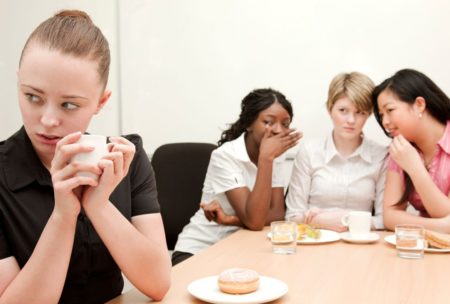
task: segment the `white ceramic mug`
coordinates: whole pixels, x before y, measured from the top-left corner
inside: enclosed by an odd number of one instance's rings
[[[350,237],[356,239],[364,239],[368,237],[370,232],[371,226],[371,213],[364,211],[352,211],[342,217],[341,221],[343,225],[349,228]]]
[[[108,152],[106,136],[100,135],[93,135],[83,134],[78,141],[78,142],[86,145],[93,146],[95,149],[92,151],[85,153],[79,153],[72,157],[72,161],[76,161],[86,163],[97,165],[104,155],[106,155]],[[98,176],[90,172],[80,172],[76,175],[80,176],[91,177],[96,180],[98,179]]]

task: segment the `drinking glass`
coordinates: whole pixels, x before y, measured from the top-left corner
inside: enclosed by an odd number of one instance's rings
[[[296,252],[297,230],[297,225],[295,222],[287,221],[276,221],[271,223],[271,232],[272,252],[279,254],[292,254]]]
[[[424,229],[421,225],[403,224],[401,225],[396,225],[395,230],[397,255],[402,258],[415,259],[419,259],[423,258],[424,254],[425,241],[424,240]]]

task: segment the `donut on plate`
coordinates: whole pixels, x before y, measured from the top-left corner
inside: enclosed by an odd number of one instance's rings
[[[218,280],[218,284],[221,291],[225,293],[234,294],[244,294],[256,291],[259,286],[259,276],[257,272],[253,270],[249,269],[241,268],[232,268],[224,271],[219,275]]]

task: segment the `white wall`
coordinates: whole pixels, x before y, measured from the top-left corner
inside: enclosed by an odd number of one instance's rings
[[[0,0],[0,37],[1,41],[0,54],[0,101],[1,105],[0,116],[0,140],[6,139],[22,125],[17,99],[17,82],[16,73],[21,52],[28,37],[37,25],[61,9],[78,9],[85,10],[102,30],[109,42],[111,51],[112,61],[108,86],[113,92],[111,99],[102,111],[101,115],[94,118],[89,129],[92,133],[119,134],[119,95],[113,93],[119,91],[118,78],[118,65],[117,16],[117,2],[109,0],[98,0],[94,1],[82,0],[41,0],[37,1],[17,0]]]
[[[404,67],[416,68],[426,73],[446,92],[450,94],[450,67],[449,2],[444,0],[427,1],[423,0],[317,0],[313,1],[297,0],[113,0],[43,0],[37,1],[15,0],[0,0],[0,98],[2,107],[0,113],[0,138],[6,138],[22,124],[17,105],[15,72],[20,53],[26,39],[36,25],[60,8],[80,8],[87,11],[109,39],[112,53],[110,86],[113,96],[103,112],[94,120],[90,132],[109,134],[137,132],[143,135],[148,153],[165,142],[188,141],[216,142],[226,125],[238,117],[240,100],[253,88],[270,86],[283,92],[293,102],[295,115],[293,125],[304,131],[306,137],[323,136],[329,132],[331,126],[324,106],[328,85],[332,77],[339,72],[357,70],[368,74],[377,83]],[[387,141],[372,116],[366,128],[367,135],[382,142]]]
[[[147,149],[151,152],[162,143],[181,141],[217,141],[222,129],[238,117],[240,100],[253,88],[270,86],[283,92],[293,102],[295,115],[293,125],[304,131],[306,137],[325,136],[331,127],[324,105],[329,81],[339,72],[356,70],[367,73],[377,84],[399,69],[407,67],[418,69],[427,74],[449,93],[450,49],[449,20],[450,1],[390,0],[363,1],[359,0],[320,0],[310,1],[288,0],[193,0],[187,1],[165,0],[120,0],[122,87],[124,132],[138,132],[144,136]],[[367,135],[382,142],[387,141],[372,116],[366,128]]]

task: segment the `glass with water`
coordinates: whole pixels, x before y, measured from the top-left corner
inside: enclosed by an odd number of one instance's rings
[[[279,254],[292,254],[296,252],[297,230],[297,225],[295,222],[285,221],[277,221],[271,223],[271,232],[272,252]]]
[[[408,225],[396,225],[395,230],[397,255],[402,258],[414,259],[418,259],[423,258],[424,254],[425,243],[424,238],[424,230],[422,226],[416,225]]]

